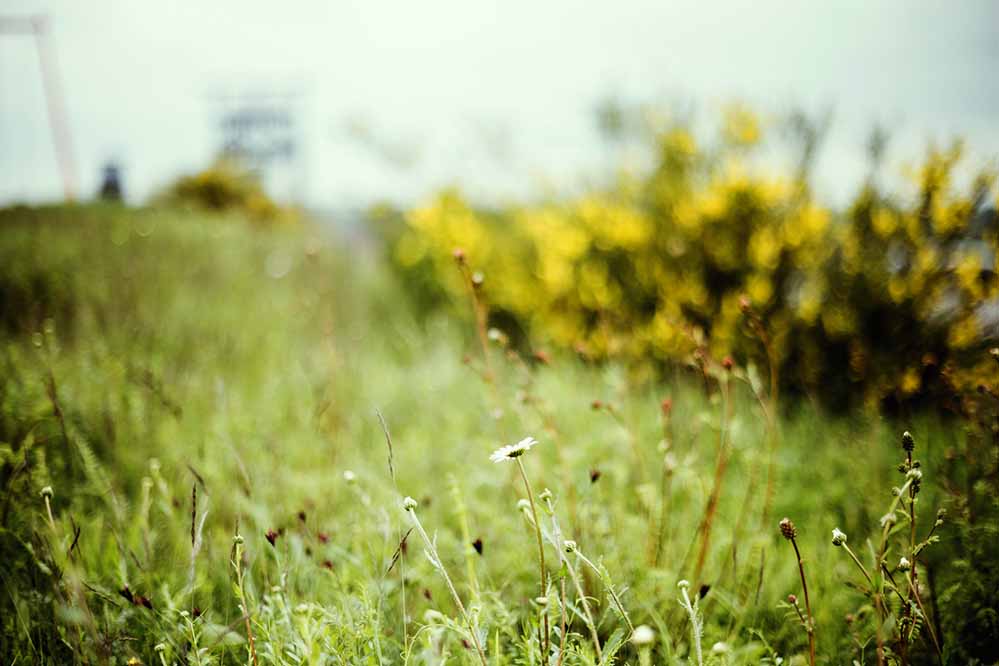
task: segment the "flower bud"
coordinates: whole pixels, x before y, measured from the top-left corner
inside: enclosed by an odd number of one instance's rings
[[[419,503],[413,498],[407,495],[402,502],[402,506],[404,511],[415,511]]]
[[[632,643],[637,646],[645,646],[654,642],[655,638],[655,633],[653,629],[647,625],[642,624],[635,628],[631,638]]]
[[[785,539],[790,540],[796,538],[797,534],[796,528],[793,522],[788,518],[786,517],[780,521],[779,525],[781,534],[783,535]]]
[[[837,528],[832,529],[832,544],[837,547],[841,546],[845,544],[847,540],[847,535],[843,532]]]

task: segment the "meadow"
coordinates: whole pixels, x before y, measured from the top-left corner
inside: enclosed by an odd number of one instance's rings
[[[458,289],[446,308],[424,310],[375,245],[344,246],[329,230],[307,224],[264,227],[235,215],[94,205],[0,211],[0,491],[2,495],[0,653],[4,664],[697,664],[983,664],[999,662],[997,400],[982,391],[975,416],[931,409],[835,411],[803,394],[777,399],[763,364],[705,354],[650,374],[613,358],[597,358],[494,329],[475,294],[476,255],[449,257]],[[997,377],[999,358],[979,359]]]

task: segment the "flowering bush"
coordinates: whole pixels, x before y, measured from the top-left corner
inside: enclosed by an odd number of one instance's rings
[[[393,262],[429,303],[441,294],[460,295],[465,287],[451,257],[455,247],[464,249],[470,266],[484,275],[482,293],[497,322],[514,322],[536,341],[576,350],[594,359],[621,358],[647,367],[686,361],[696,350],[703,360],[731,355],[746,364],[762,354],[759,338],[746,323],[747,310],[762,323],[781,385],[842,404],[858,397],[872,404],[937,398],[980,383],[991,368],[984,349],[999,336],[999,285],[995,268],[999,230],[995,174],[981,171],[968,192],[954,185],[962,146],[930,151],[905,192],[887,192],[871,177],[844,212],[830,210],[812,193],[806,166],[789,175],[757,167],[762,128],[755,116],[742,109],[727,114],[718,141],[702,147],[688,127],[673,124],[650,135],[651,165],[640,172],[622,172],[611,185],[570,198],[489,210],[474,207],[457,189],[444,190],[423,205],[404,212],[388,235]],[[382,208],[378,220],[392,219]]]

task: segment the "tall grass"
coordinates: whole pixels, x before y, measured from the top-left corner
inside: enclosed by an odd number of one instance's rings
[[[499,340],[443,317],[419,323],[386,271],[360,248],[345,252],[316,229],[252,229],[238,221],[165,211],[84,208],[0,214],[0,280],[6,293],[28,294],[37,307],[5,316],[0,349],[1,650],[5,663],[288,664],[364,663],[490,664],[696,663],[770,663],[805,659],[810,643],[786,597],[801,584],[778,530],[739,517],[763,515],[769,500],[754,471],[775,464],[771,515],[794,515],[807,573],[818,663],[933,662],[933,635],[951,660],[994,659],[995,644],[980,640],[995,590],[995,441],[972,423],[919,414],[898,424],[867,413],[833,419],[804,404],[767,415],[749,386],[678,369],[668,383],[633,376],[622,366],[588,364],[570,356],[515,354]],[[897,595],[879,572],[869,571],[878,595],[858,589],[856,565],[827,538],[833,526],[853,535],[862,562],[867,534],[889,562]],[[932,525],[938,506],[948,510],[928,549],[896,531],[879,547],[878,519],[894,500],[901,524]],[[914,433],[924,480],[916,496],[909,480],[891,495],[902,429]],[[514,439],[512,433],[535,435],[540,444],[511,467],[490,464],[489,453]],[[414,547],[398,505],[402,495],[418,500],[420,547]],[[462,356],[475,347],[489,361],[488,384]],[[391,469],[376,406],[392,426]],[[614,406],[616,418],[590,408],[596,398]],[[534,504],[527,521],[516,500],[529,494]],[[903,581],[895,571],[901,555],[913,565]],[[773,447],[770,419],[779,420],[781,447]],[[682,592],[687,610],[677,601],[677,582],[694,579]],[[714,483],[723,446],[725,483]],[[705,536],[705,507],[711,506],[710,539]]]

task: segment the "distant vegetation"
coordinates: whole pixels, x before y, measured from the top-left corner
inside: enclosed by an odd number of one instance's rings
[[[171,205],[190,206],[203,211],[216,213],[225,212],[239,214],[255,222],[270,223],[287,223],[297,221],[298,216],[295,210],[279,205],[268,195],[257,176],[244,168],[236,161],[220,159],[207,168],[195,174],[179,177],[160,197],[160,203]]]
[[[994,165],[962,165],[962,144],[929,148],[923,161],[907,170],[907,186],[893,192],[882,185],[881,136],[873,143],[871,170],[861,188],[843,210],[830,209],[811,185],[810,172],[820,146],[821,125],[797,114],[777,129],[796,138],[787,171],[760,157],[767,145],[765,125],[745,107],[733,106],[723,115],[716,136],[700,137],[684,122],[663,122],[634,132],[644,147],[645,167],[622,169],[610,183],[574,196],[492,208],[478,207],[457,189],[450,189],[407,211],[373,208],[370,218],[389,246],[388,256],[416,300],[432,307],[465,292],[466,285],[453,265],[452,252],[461,247],[473,272],[481,276],[477,289],[490,310],[490,323],[523,345],[524,341],[575,351],[587,359],[620,361],[636,371],[659,373],[678,364],[705,365],[730,355],[740,364],[754,366],[765,382],[771,374],[781,389],[840,409],[852,406],[902,408],[930,406],[962,411],[961,396],[994,379],[994,369],[985,351],[999,343],[999,193]],[[602,113],[606,133],[618,136],[637,123],[620,110]]]

